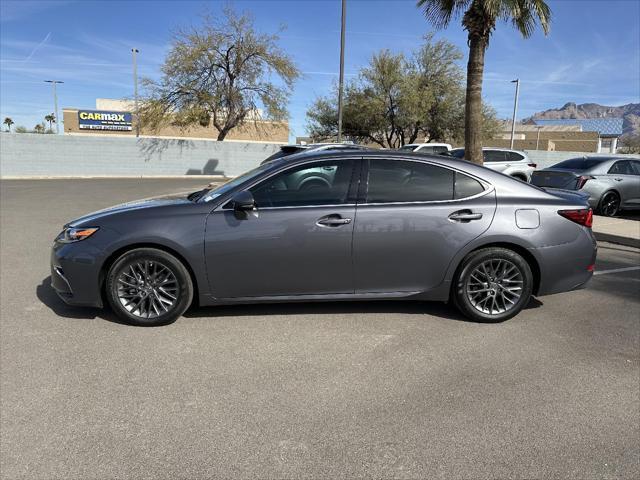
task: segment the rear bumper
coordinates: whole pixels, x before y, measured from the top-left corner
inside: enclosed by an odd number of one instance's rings
[[[593,266],[596,260],[597,252],[597,245],[595,237],[590,229],[582,227],[582,232],[575,241],[560,245],[532,249],[532,253],[540,260],[540,282],[537,295],[542,296],[584,288],[593,275]]]

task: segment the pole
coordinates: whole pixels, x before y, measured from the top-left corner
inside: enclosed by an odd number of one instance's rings
[[[510,145],[510,149],[514,149],[514,143],[515,127],[517,112],[519,92],[519,83],[520,83],[519,79],[515,79],[510,83],[516,83],[515,99],[514,104],[514,109],[513,114],[512,125]]]
[[[342,140],[342,127],[343,105],[343,95],[344,73],[344,60],[345,38],[346,14],[346,0],[342,0],[341,32],[340,57],[339,89],[338,96],[338,124],[337,141],[339,144]]]
[[[64,83],[63,81],[53,80],[45,80],[45,83],[52,83],[54,102],[54,112],[56,127],[56,134],[59,134],[59,126],[60,120],[58,114],[58,110],[57,93],[56,84],[60,83],[60,84]]]
[[[539,150],[539,143],[540,135],[540,131],[542,127],[543,126],[538,126],[536,127],[537,131],[536,150],[536,151]]]
[[[137,67],[137,58],[136,54],[139,53],[139,50],[135,48],[132,48],[133,73],[134,89],[134,98],[136,133],[136,137],[139,137],[139,117],[138,94],[138,90]]]

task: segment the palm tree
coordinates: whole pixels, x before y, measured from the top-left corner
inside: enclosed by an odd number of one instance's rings
[[[46,121],[49,123],[49,130],[52,130],[52,123],[56,123],[56,118],[54,114],[55,113],[52,113],[45,116],[44,119]]]
[[[468,33],[469,57],[467,67],[467,80],[465,126],[465,156],[467,160],[482,164],[482,85],[485,53],[492,33],[498,20],[510,21],[524,38],[529,38],[539,23],[546,35],[549,31],[551,18],[551,10],[544,0],[417,0],[417,6],[422,9],[427,20],[437,28],[445,28],[452,19],[462,15],[462,26]]]
[[[14,122],[10,117],[6,117],[3,122],[3,124],[7,125],[8,131],[11,132],[11,127],[14,123]]]

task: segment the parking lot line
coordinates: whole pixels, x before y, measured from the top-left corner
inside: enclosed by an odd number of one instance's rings
[[[632,267],[627,267],[598,271],[594,272],[594,275],[600,275],[607,274],[618,273],[636,270],[640,270],[640,266],[634,266]]]

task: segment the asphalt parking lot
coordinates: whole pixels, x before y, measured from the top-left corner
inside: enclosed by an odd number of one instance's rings
[[[118,324],[108,311],[66,307],[49,288],[49,248],[64,222],[90,211],[137,198],[196,188],[206,181],[187,179],[8,181],[0,182],[1,222],[0,398],[1,478],[57,479],[254,477],[259,478],[576,478],[640,478],[640,269],[640,251],[601,243],[596,275],[587,289],[533,300],[529,308],[512,320],[497,325],[468,323],[450,307],[442,304],[386,302],[218,307],[194,310],[171,326],[149,329]]]

